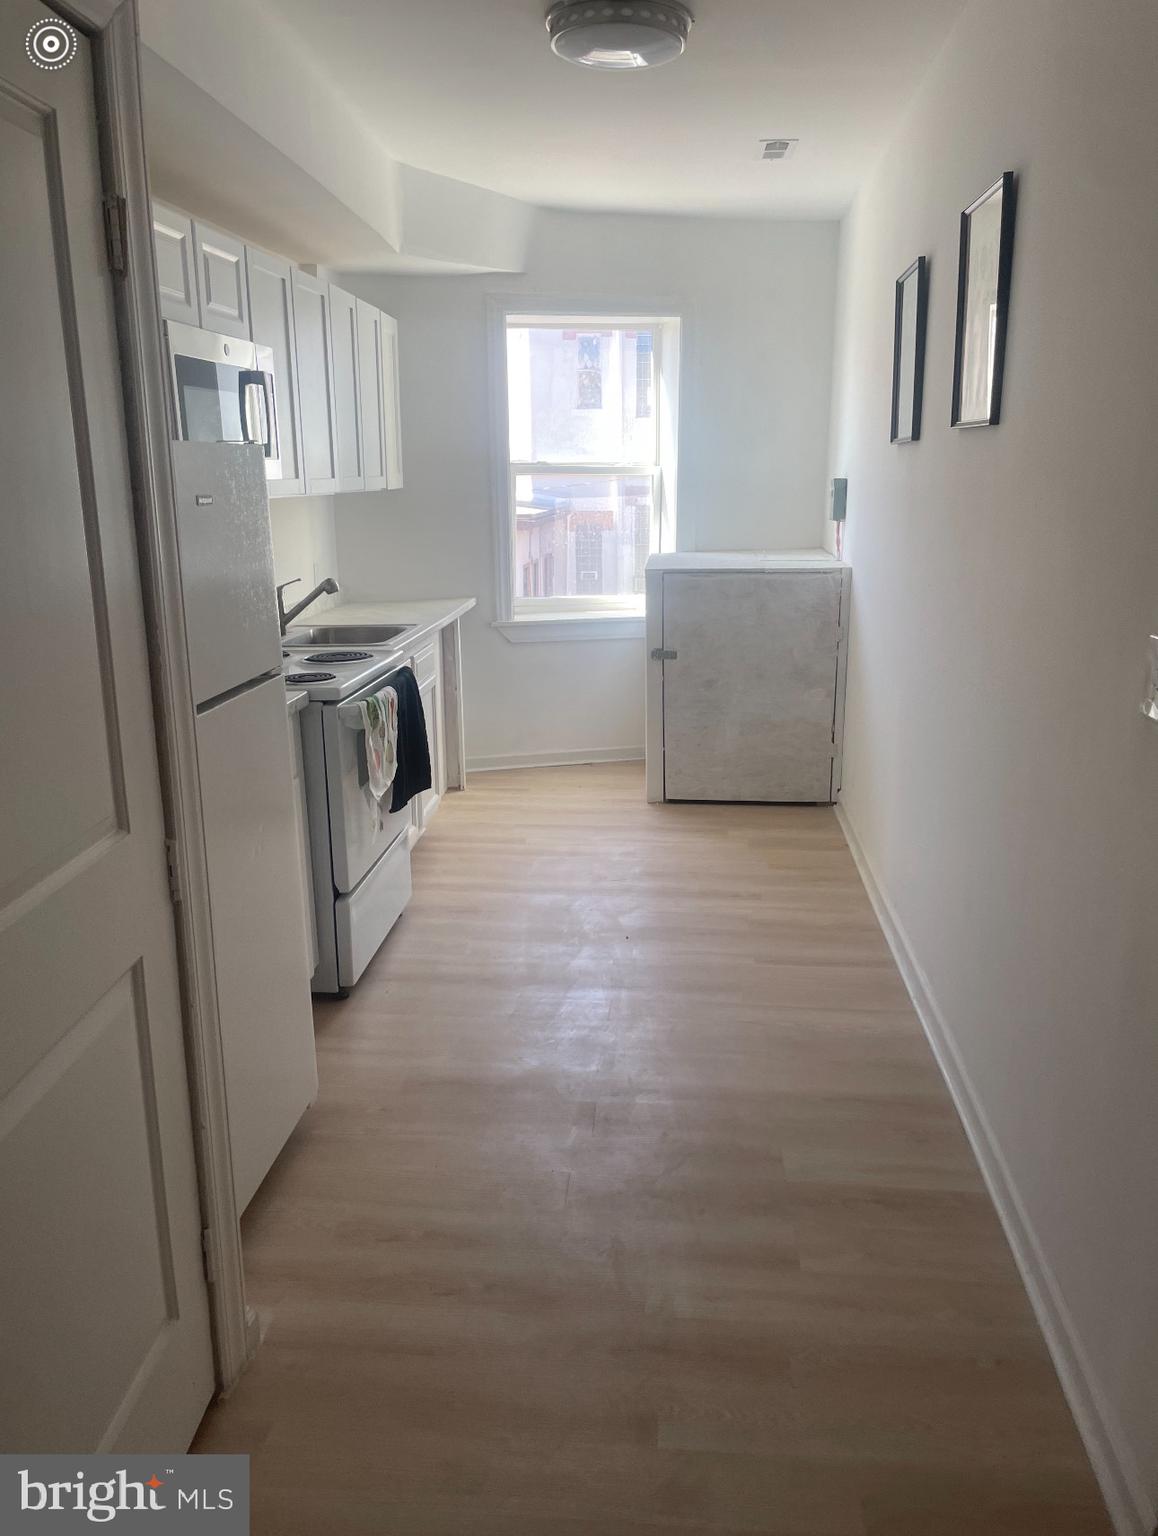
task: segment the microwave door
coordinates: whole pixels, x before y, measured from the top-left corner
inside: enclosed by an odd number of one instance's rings
[[[241,371],[232,365],[177,352],[173,358],[173,366],[179,435],[182,440],[202,442],[244,442],[248,440],[244,431],[240,400],[236,381]]]

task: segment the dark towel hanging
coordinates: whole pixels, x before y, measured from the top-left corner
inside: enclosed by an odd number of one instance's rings
[[[414,672],[410,667],[403,667],[389,679],[397,694],[398,706],[397,766],[392,786],[391,813],[400,811],[417,795],[432,787],[432,774],[428,741],[420,691]]]

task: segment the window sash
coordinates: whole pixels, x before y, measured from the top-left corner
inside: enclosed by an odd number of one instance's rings
[[[509,332],[513,329],[532,329],[594,331],[623,331],[647,329],[652,337],[652,409],[650,417],[653,460],[657,465],[660,457],[660,396],[663,360],[663,323],[655,317],[638,319],[610,318],[595,316],[556,316],[531,318],[507,314],[503,331],[503,362],[504,390],[510,390]],[[580,461],[541,461],[541,473],[568,467],[576,472],[602,472],[602,465],[592,464],[589,471]],[[505,457],[510,461],[510,434],[508,421]],[[615,468],[627,473],[626,461],[622,467],[616,461]],[[650,463],[644,472],[650,473],[652,468]]]
[[[511,612],[516,615],[557,613],[562,615],[570,613],[642,614],[644,610],[644,594],[578,594],[554,597],[523,596],[522,570],[518,560],[516,482],[518,476],[532,473],[541,478],[556,476],[566,478],[577,474],[587,478],[651,478],[652,497],[649,533],[649,554],[658,551],[662,518],[663,476],[659,465],[621,465],[615,464],[581,465],[531,464],[524,461],[514,461],[509,465],[508,494],[512,592]]]
[[[645,611],[644,594],[581,594],[552,598],[523,598],[516,523],[515,482],[516,475],[651,476],[652,495],[649,551],[658,552],[675,533],[668,525],[674,516],[675,426],[679,413],[678,357],[681,351],[682,319],[677,305],[636,308],[627,303],[612,313],[578,313],[566,303],[551,304],[529,313],[497,296],[488,299],[495,428],[494,486],[495,514],[503,532],[497,541],[498,627],[543,624],[575,622],[578,633],[587,617],[597,629],[600,623],[642,623]],[[512,328],[599,330],[647,329],[653,337],[653,388],[651,422],[654,428],[654,463],[512,461],[509,418],[510,354],[508,331]]]

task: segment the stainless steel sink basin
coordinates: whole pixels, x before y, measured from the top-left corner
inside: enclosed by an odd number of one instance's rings
[[[292,626],[283,638],[284,645],[291,649],[308,649],[320,646],[339,646],[346,647],[387,644],[417,627],[414,623],[385,625],[336,625]]]

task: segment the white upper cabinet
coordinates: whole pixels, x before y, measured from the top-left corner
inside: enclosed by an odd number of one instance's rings
[[[329,285],[295,267],[292,277],[299,394],[302,459],[307,494],[327,494],[338,490],[338,466],[336,442]]]
[[[282,478],[268,481],[270,497],[397,489],[403,486],[397,321],[376,307],[266,251],[155,201],[152,211],[161,318],[252,341],[272,350]]]
[[[195,326],[200,325],[192,220],[187,216],[155,202],[152,209],[155,253],[161,314],[163,319],[176,321]]]
[[[365,484],[362,449],[362,427],[359,397],[358,328],[357,301],[353,296],[331,284],[330,301],[336,437],[339,491],[364,490]]]
[[[244,243],[236,237],[197,221],[193,228],[202,327],[208,330],[245,339],[250,338]]]
[[[398,339],[397,320],[382,312],[381,317],[384,366],[384,418],[386,434],[387,489],[400,489],[403,485]]]
[[[274,386],[282,475],[268,483],[270,497],[305,494],[306,488],[302,459],[293,298],[293,276],[291,264],[284,258],[247,246],[246,263],[252,340],[259,345],[270,348],[273,354]]]
[[[385,408],[386,403],[384,361],[381,312],[363,300],[357,299],[359,379],[363,458],[366,490],[381,490],[387,487],[386,429]]]

